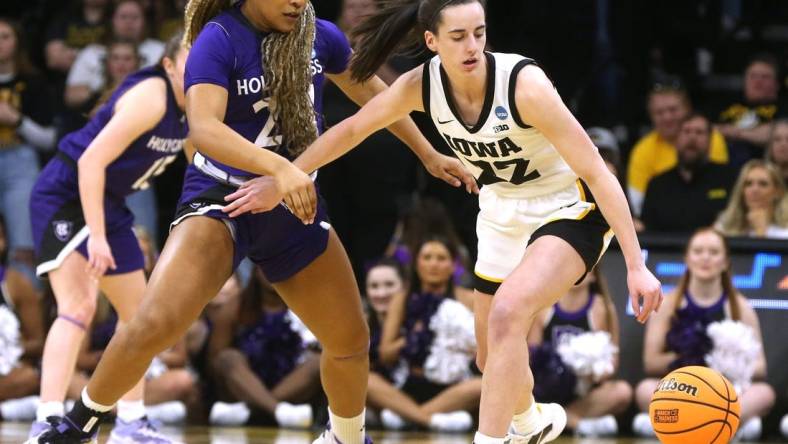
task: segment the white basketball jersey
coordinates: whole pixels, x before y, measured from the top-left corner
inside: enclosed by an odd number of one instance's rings
[[[467,127],[462,121],[450,92],[449,80],[441,65],[439,55],[425,63],[423,81],[423,100],[425,109],[438,131],[458,157],[481,184],[504,196],[526,198],[554,192],[572,185],[578,178],[540,131],[524,123],[516,110],[514,95],[517,75],[523,67],[534,61],[516,54],[487,53],[488,73],[486,95],[479,120],[472,128]]]

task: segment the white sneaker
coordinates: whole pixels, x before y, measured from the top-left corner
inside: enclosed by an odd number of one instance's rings
[[[391,430],[401,430],[406,427],[406,422],[403,418],[393,411],[389,409],[383,409],[380,413],[380,418],[381,422],[386,429]]]
[[[537,403],[537,408],[540,414],[540,425],[536,427],[534,431],[525,435],[517,433],[512,426],[507,437],[511,439],[511,444],[541,444],[552,441],[559,437],[566,425],[567,418],[565,410],[559,404],[553,403],[547,404],[541,403]]]
[[[740,425],[739,429],[735,436],[734,440],[751,441],[755,441],[761,438],[762,431],[762,421],[760,417],[755,417],[750,419],[745,423]]]
[[[21,398],[11,399],[0,402],[0,414],[5,421],[12,421],[25,422],[34,420],[36,417],[36,412],[39,401],[39,396],[29,396]]]
[[[581,419],[578,423],[576,430],[577,435],[581,437],[604,437],[615,436],[618,432],[618,428],[616,420],[613,415],[605,415],[605,416],[594,418],[587,418]]]
[[[785,438],[788,438],[788,414],[786,414],[782,419],[780,425],[780,430],[782,434]]]
[[[281,427],[290,428],[306,429],[312,427],[313,417],[312,406],[308,404],[302,404],[296,405],[285,402],[279,402],[275,410],[275,417],[278,423]]]
[[[465,432],[471,429],[473,422],[472,416],[466,411],[459,410],[459,411],[444,413],[437,413],[432,415],[430,421],[430,428],[435,431],[444,432]]]
[[[215,402],[212,407],[209,416],[209,421],[212,425],[227,426],[239,426],[245,424],[248,420],[250,416],[250,411],[246,404],[241,402],[233,403]]]
[[[145,407],[147,416],[151,419],[158,421],[165,424],[171,424],[180,423],[184,421],[186,417],[187,411],[185,404],[180,401],[171,401],[148,406]]]
[[[642,412],[634,416],[632,427],[633,431],[637,436],[651,438],[656,437],[650,418],[648,413]]]
[[[330,422],[324,431],[314,440],[312,444],[342,444],[342,441],[334,435],[335,434],[331,431]],[[365,434],[364,439],[364,444],[371,444],[373,443],[370,437]]]

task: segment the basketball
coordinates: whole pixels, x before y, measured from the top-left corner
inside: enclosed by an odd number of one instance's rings
[[[689,366],[675,370],[664,377],[660,382],[650,401],[649,415],[655,432],[659,440],[664,444],[694,443],[701,444],[724,444],[729,442],[735,434],[739,425],[740,405],[738,396],[730,382],[718,372],[707,367]]]

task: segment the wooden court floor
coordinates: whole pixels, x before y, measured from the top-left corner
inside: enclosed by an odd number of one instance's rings
[[[187,444],[311,444],[317,433],[278,430],[267,428],[227,428],[188,427],[184,428],[163,428],[169,436],[180,439]],[[371,436],[376,444],[471,444],[471,435],[386,432],[371,431]],[[26,439],[30,424],[0,422],[0,444],[21,444]],[[648,440],[627,438],[609,439],[598,439],[565,437],[553,442],[557,444],[659,444],[654,440]],[[105,442],[107,431],[105,426],[100,443]],[[768,442],[764,441],[760,444],[776,444],[776,441]]]

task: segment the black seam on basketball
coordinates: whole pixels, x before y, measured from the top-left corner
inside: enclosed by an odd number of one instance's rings
[[[713,408],[718,410],[727,412],[725,420],[727,420],[727,414],[735,416],[738,420],[739,416],[732,412],[727,408],[721,407],[711,404],[700,401],[697,401],[680,398],[655,398],[651,400],[652,403],[656,401],[676,401],[697,404]]]
[[[735,402],[738,398],[734,399],[730,399],[728,393],[728,397],[724,396],[719,392],[709,383],[701,377],[692,373],[680,371],[674,371],[673,373],[679,374],[683,374],[695,377],[704,383],[721,398],[729,402]],[[727,393],[727,384],[725,384],[726,388]]]
[[[726,420],[721,426],[719,431],[718,433],[711,442],[710,444],[714,444],[714,443],[720,436],[726,425],[729,429],[731,429],[731,434],[730,432],[729,437],[732,437],[733,433],[732,432],[732,427]],[[725,443],[727,444],[727,442],[731,440],[730,439]]]
[[[721,419],[717,419],[719,420],[715,420],[707,422],[691,428],[674,431],[666,432],[668,431],[660,431],[655,428],[655,432],[666,435],[672,435],[684,433],[689,432],[714,424],[721,422],[726,422]]]
[[[727,403],[726,408],[726,413],[725,420],[727,425],[727,420],[730,413],[731,415],[730,408],[731,401],[729,400],[730,396],[730,392],[728,388],[728,384],[724,377],[720,374],[718,374],[718,375],[722,381],[725,388],[727,397],[726,400]],[[721,433],[723,429],[724,425],[721,425],[721,426],[717,436],[715,437],[715,441],[716,439]],[[712,444],[714,441],[713,439]]]

